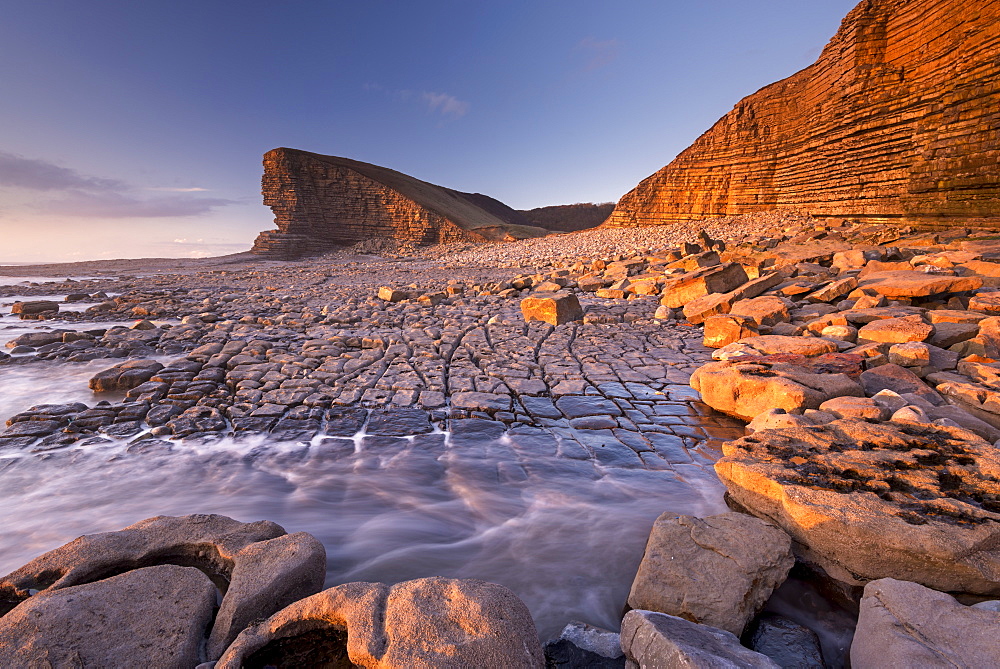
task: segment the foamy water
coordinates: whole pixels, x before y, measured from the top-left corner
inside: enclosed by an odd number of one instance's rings
[[[108,277],[76,276],[47,277],[27,276],[0,276],[0,286],[12,286],[22,284],[26,285],[34,283],[39,284],[55,282],[63,282],[67,280],[81,281]]]
[[[229,440],[209,445],[175,445],[172,453],[127,455],[123,444],[74,447],[49,454],[0,454],[0,482],[5,494],[0,511],[0,574],[81,534],[118,529],[148,516],[215,512],[246,521],[269,518],[291,531],[311,531],[328,550],[327,586],[357,580],[392,582],[433,575],[482,579],[510,586],[529,606],[543,639],[555,635],[567,621],[578,619],[615,630],[652,521],[665,510],[701,515],[724,511],[721,486],[710,473],[694,465],[662,472],[596,468],[592,463],[544,453],[519,456],[518,435],[477,443],[453,443],[448,433],[405,439],[346,439],[310,444],[239,443]]]

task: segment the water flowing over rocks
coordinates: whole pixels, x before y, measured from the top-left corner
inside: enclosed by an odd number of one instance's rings
[[[745,98],[677,158],[623,197],[605,226],[649,225],[778,209],[802,210],[823,218],[918,222],[942,226],[995,223],[1000,212],[1000,184],[995,168],[1000,152],[1000,141],[995,130],[995,110],[1000,100],[997,54],[1000,49],[1000,5],[993,1],[972,3],[961,0],[869,0],[852,10],[814,64]]]
[[[711,225],[637,230],[600,230],[504,244],[443,245],[370,256],[351,250],[293,263],[240,259],[165,275],[125,276],[17,288],[17,295],[104,294],[103,301],[43,322],[6,320],[10,357],[0,362],[1,376],[69,374],[76,380],[46,402],[10,404],[8,425],[0,436],[0,477],[18,492],[43,483],[58,464],[121,490],[114,471],[162,479],[161,497],[187,466],[184,482],[221,500],[277,494],[275,513],[302,513],[293,526],[316,530],[325,548],[341,556],[326,568],[327,585],[394,583],[436,576],[464,581],[498,560],[519,560],[525,545],[544,548],[550,564],[528,561],[496,578],[525,599],[546,639],[575,619],[615,630],[632,581],[648,592],[651,572],[671,573],[671,583],[693,583],[727,539],[697,540],[680,567],[641,552],[652,521],[667,510],[700,528],[717,522],[723,486],[744,523],[767,520],[775,541],[742,541],[747,548],[786,545],[763,562],[741,557],[730,578],[707,566],[719,588],[697,590],[699,613],[644,601],[630,604],[721,626],[696,628],[706,644],[724,628],[745,633],[744,642],[780,655],[781,643],[752,642],[768,618],[787,591],[788,543],[807,577],[833,583],[849,612],[866,581],[898,577],[967,596],[997,596],[989,545],[995,523],[992,448],[999,429],[1000,319],[985,310],[1000,246],[989,235],[962,229],[934,232],[856,224],[827,225],[797,216],[770,214],[734,221],[729,231]],[[259,570],[232,569],[230,591],[289,588],[301,578],[280,576],[286,552],[317,556],[306,538],[280,533],[236,550],[254,554]],[[219,614],[205,649],[218,658],[236,633],[278,610],[256,612],[264,600],[249,595]],[[326,628],[261,646],[269,655],[348,647]],[[582,606],[554,615],[539,578],[601,602],[600,616]],[[623,659],[594,653],[583,638],[550,644],[549,662],[568,656],[603,666]],[[562,298],[579,303],[574,319],[536,320],[522,302]],[[830,641],[819,622],[792,611],[792,620],[821,632],[825,663],[837,667],[848,644]],[[906,271],[908,296],[882,294],[866,277]],[[786,496],[816,518],[832,506],[831,518],[802,529],[784,505]],[[586,577],[561,568],[570,542],[600,567],[573,563]],[[389,508],[398,516],[331,530],[328,524],[364,519],[368,508]],[[12,612],[43,588],[24,584],[8,597]],[[477,550],[476,564],[457,569],[452,553]],[[592,596],[588,589],[611,572],[616,584]],[[101,395],[88,393],[88,378],[107,379]],[[372,556],[366,565],[350,564],[360,545]],[[536,533],[517,534],[546,516]],[[693,290],[678,307],[677,290]],[[294,592],[281,606],[312,593]],[[655,529],[646,547],[661,544]]]

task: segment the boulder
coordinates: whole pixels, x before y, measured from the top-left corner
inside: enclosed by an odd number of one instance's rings
[[[298,600],[319,592],[325,583],[326,552],[322,543],[311,534],[299,532],[249,544],[235,555],[228,588],[217,615],[207,646],[208,657],[212,659],[219,657],[240,632],[253,621],[263,618]]]
[[[381,286],[378,291],[378,298],[384,301],[392,303],[400,302],[409,298],[409,292],[386,286]]]
[[[830,341],[817,337],[799,337],[776,335],[760,335],[739,340],[743,344],[751,347],[762,355],[785,354],[809,356],[816,356],[828,353],[834,353],[838,351],[837,345]]]
[[[931,338],[934,333],[934,326],[925,322],[921,316],[916,314],[909,316],[876,320],[865,325],[858,330],[858,338],[870,341],[889,343],[922,342]]]
[[[743,266],[735,263],[728,263],[694,271],[666,281],[662,294],[661,304],[672,309],[681,308],[696,299],[714,293],[726,293],[735,289],[749,280]]]
[[[719,348],[748,337],[755,337],[758,333],[753,321],[742,316],[735,316],[731,314],[711,316],[704,321],[704,334],[703,345],[710,348]]]
[[[161,565],[136,569],[90,583],[44,591],[29,597],[0,619],[0,667],[172,667],[188,669],[201,661],[201,646],[206,628],[210,624],[217,592],[211,581],[198,569],[173,565]]]
[[[789,536],[774,526],[748,515],[732,512],[700,518],[666,512],[655,521],[628,598],[629,607],[665,613],[741,635],[748,622],[756,615],[773,592],[785,579],[794,562]]]
[[[547,295],[530,297],[521,300],[520,307],[525,321],[530,322],[536,320],[543,321],[555,326],[561,325],[570,322],[582,320],[584,315],[583,310],[575,294],[558,292]]]
[[[741,300],[733,304],[729,314],[748,317],[758,326],[771,326],[781,322],[786,322],[790,320],[789,310],[785,301],[775,296],[763,296]]]
[[[926,424],[870,423],[853,419],[840,419],[824,425],[763,431],[723,445],[724,457],[714,465],[732,500],[756,516],[776,524],[794,538],[797,555],[842,582],[855,586],[884,577],[912,580],[940,590],[996,596],[1000,589],[1000,456],[994,446],[962,428]]]
[[[863,272],[859,285],[861,289],[873,290],[891,300],[898,299],[935,296],[950,293],[973,291],[983,286],[983,279],[975,276],[958,276],[911,270],[892,270],[869,273]]]
[[[971,297],[969,301],[969,310],[980,312],[991,315],[995,315],[1000,314],[1000,292],[990,292],[986,293],[980,293]]]
[[[31,591],[48,592],[97,581],[107,576],[143,566],[179,562],[194,566],[228,584],[209,642],[210,653],[220,652],[248,621],[270,615],[284,604],[317,591],[322,587],[326,568],[325,548],[315,538],[305,533],[288,534],[277,524],[267,521],[244,523],[223,516],[200,514],[180,517],[159,516],[141,521],[120,531],[86,535],[38,557],[0,580],[0,613],[29,598]]]
[[[876,422],[887,420],[890,413],[873,399],[864,397],[838,397],[827,401],[820,405],[819,410],[827,412],[839,418],[852,418]]]
[[[505,587],[481,581],[448,579],[434,577],[405,582],[391,586],[379,583],[350,583],[331,588],[291,604],[274,615],[245,629],[220,659],[215,669],[234,669],[265,664],[311,666],[348,662],[370,668],[503,667],[543,668],[543,654],[532,619],[525,605]]]
[[[764,614],[760,618],[756,629],[751,636],[750,646],[754,651],[766,655],[784,669],[823,669],[827,666],[824,662],[819,638],[815,632],[787,618],[772,614]]]
[[[907,367],[919,367],[931,365],[931,350],[928,345],[918,342],[908,342],[893,345],[889,348],[888,355],[890,363]]]
[[[60,306],[58,302],[47,300],[35,300],[24,302],[15,302],[11,308],[11,314],[32,315],[59,311]]]
[[[859,618],[850,653],[852,667],[859,669],[882,667],[1000,667],[1000,618],[996,611],[963,605],[950,595],[932,590],[912,582],[885,578],[867,583],[861,603]]]
[[[835,397],[864,395],[862,388],[847,374],[810,366],[805,359],[786,361],[786,356],[744,356],[732,360],[709,363],[696,370],[690,380],[691,386],[700,393],[703,401],[714,409],[749,422],[760,414],[775,408],[782,409],[789,413],[800,413],[806,409],[817,409],[824,402]]]
[[[12,339],[6,343],[6,348],[16,348],[20,346],[25,346],[34,348],[62,341],[64,331],[55,331],[53,332],[28,332]]]
[[[153,360],[138,359],[126,361],[98,373],[89,380],[89,388],[95,392],[110,392],[128,390],[135,388],[149,380],[158,372],[165,368],[162,364]]]
[[[713,293],[696,298],[683,306],[683,314],[688,321],[693,324],[700,324],[710,317],[722,314],[729,313],[731,301],[727,293]]]
[[[804,299],[811,302],[832,302],[846,296],[858,287],[858,280],[854,277],[849,277],[834,281],[807,295]]]
[[[934,405],[939,405],[944,403],[940,395],[925,384],[919,376],[904,367],[891,363],[871,368],[861,374],[859,379],[867,395],[872,396],[883,390],[891,390],[899,394],[914,394],[919,396]]]
[[[729,632],[704,625],[697,624],[672,615],[642,610],[632,610],[627,613],[622,621],[621,638],[622,649],[629,660],[644,668],[697,669],[735,668],[746,669],[778,669],[778,665],[766,656],[743,647],[736,636]]]

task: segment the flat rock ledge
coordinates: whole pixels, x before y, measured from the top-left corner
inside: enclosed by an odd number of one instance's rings
[[[960,428],[913,422],[870,423],[856,419],[840,419],[824,425],[764,430],[724,445],[724,456],[714,466],[732,501],[755,515],[778,525],[793,538],[798,558],[818,567],[837,580],[855,587],[885,577],[917,582],[940,591],[994,596],[1000,593],[1000,456],[993,446],[971,432]]]

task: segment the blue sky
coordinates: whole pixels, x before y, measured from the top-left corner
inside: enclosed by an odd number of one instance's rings
[[[841,0],[741,0],[592,2],[585,0],[298,1],[0,0],[0,261],[50,261],[118,257],[218,255],[247,249],[258,231],[272,227],[272,213],[259,202],[260,154],[281,145],[377,163],[450,188],[489,194],[517,208],[590,201],[614,201],[675,156],[745,96],[812,63],[854,3]]]

